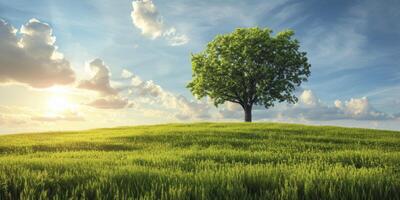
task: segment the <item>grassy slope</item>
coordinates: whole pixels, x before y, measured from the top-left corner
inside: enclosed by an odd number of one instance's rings
[[[9,135],[0,137],[0,199],[35,199],[51,197],[63,199],[67,197],[118,199],[124,198],[177,199],[252,199],[256,198],[289,199],[400,199],[400,132],[330,127],[316,127],[297,125],[257,123],[248,124],[240,123],[202,123],[198,124],[177,124],[92,130],[88,131],[32,134]]]

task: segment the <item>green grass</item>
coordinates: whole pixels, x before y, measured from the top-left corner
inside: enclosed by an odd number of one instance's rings
[[[126,127],[75,132],[54,132],[34,134],[24,134],[0,136],[0,199],[234,199],[400,199],[400,132],[330,127],[318,127],[298,125],[261,123],[199,123],[197,124],[176,124],[149,126]]]

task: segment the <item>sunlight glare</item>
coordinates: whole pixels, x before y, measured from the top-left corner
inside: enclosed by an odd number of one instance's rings
[[[48,106],[52,111],[56,111],[58,112],[68,110],[71,106],[71,105],[65,97],[61,96],[53,96],[55,97],[51,97],[48,102]]]
[[[52,86],[54,87],[48,88],[48,92],[49,91],[54,94],[65,94],[70,92],[68,88],[66,87],[56,86]]]

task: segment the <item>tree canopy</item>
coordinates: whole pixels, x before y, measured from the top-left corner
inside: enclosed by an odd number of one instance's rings
[[[306,56],[306,52],[299,51],[300,46],[299,41],[293,38],[295,32],[291,30],[286,30],[272,36],[272,29],[254,27],[256,28],[239,28],[230,34],[219,35],[209,43],[204,51],[192,55],[191,59],[192,63],[192,80],[187,86],[196,97],[200,99],[207,96],[213,100],[215,106],[228,102],[236,103],[241,105],[245,112],[245,121],[251,121],[251,112],[253,105],[262,105],[267,109],[273,106],[277,102],[285,102],[294,103],[298,100],[294,94],[296,87],[300,86],[302,82],[306,81],[310,74],[310,65]]]

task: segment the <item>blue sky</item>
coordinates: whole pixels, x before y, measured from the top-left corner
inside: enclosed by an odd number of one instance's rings
[[[389,129],[400,129],[397,116],[400,111],[400,24],[398,20],[400,16],[400,1],[392,0],[341,1],[293,1],[289,0],[279,1],[196,1],[178,0],[162,1],[158,0],[139,2],[137,9],[144,11],[152,6],[156,10],[151,16],[143,12],[136,12],[137,20],[155,20],[154,26],[144,25],[134,21],[132,2],[128,0],[114,1],[43,1],[12,1],[0,0],[0,18],[17,29],[33,18],[51,27],[52,35],[56,37],[55,45],[68,61],[77,78],[75,84],[90,77],[87,73],[87,67],[95,58],[100,58],[112,74],[109,78],[111,87],[122,88],[131,81],[121,77],[122,69],[128,70],[144,81],[151,81],[176,99],[182,95],[189,103],[194,99],[185,87],[191,76],[190,52],[199,52],[218,34],[228,33],[239,27],[271,27],[275,33],[288,28],[295,30],[297,39],[301,42],[302,50],[306,51],[312,67],[312,74],[308,82],[302,85],[303,91],[311,91],[312,98],[320,105],[309,109],[332,108],[336,99],[344,103],[365,98],[363,112],[368,113],[361,117],[352,111],[349,104],[346,116],[322,121],[314,118],[298,117],[296,113],[303,116],[298,110],[283,121],[317,124],[332,124]],[[0,88],[1,95],[0,106],[9,107],[33,106],[25,102],[17,103],[13,99],[25,96],[42,101],[45,91],[40,91],[10,76]],[[117,94],[142,107],[158,110],[160,103],[155,103],[151,100],[136,99],[129,91],[125,90]],[[110,123],[105,126],[166,122],[180,120],[175,118],[170,120],[126,121],[119,123]],[[130,116],[129,112],[138,112],[133,108],[109,111],[117,115]],[[366,115],[374,112],[391,117],[371,118]],[[3,132],[18,130],[8,122]],[[215,118],[185,118],[186,121],[214,119]],[[277,116],[267,116],[266,121],[276,120]],[[287,107],[280,111],[288,114]],[[276,108],[272,113],[278,113],[280,108]],[[173,44],[175,38],[181,44]],[[20,38],[20,31],[15,34]],[[140,104],[136,102],[153,102]],[[189,104],[197,108],[197,104]]]

